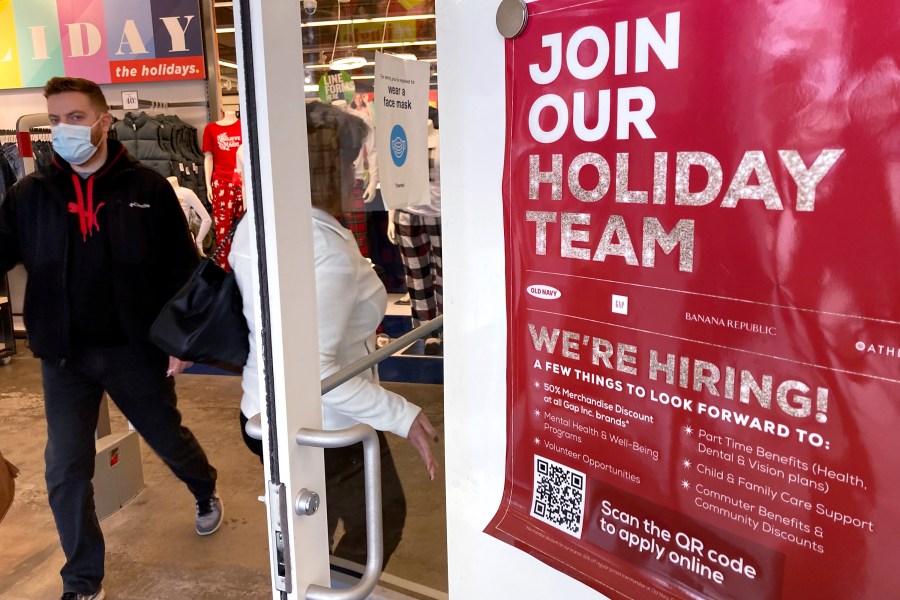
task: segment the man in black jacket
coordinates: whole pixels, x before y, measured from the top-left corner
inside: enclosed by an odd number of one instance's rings
[[[0,204],[0,274],[22,261],[28,273],[24,314],[31,349],[41,360],[48,439],[45,455],[49,501],[67,561],[61,571],[64,592],[61,600],[102,600],[105,544],[95,511],[92,484],[95,450],[94,436],[102,393],[106,392],[154,450],[191,491],[197,500],[196,530],[201,536],[213,533],[222,521],[223,507],[215,492],[216,473],[194,435],[181,424],[172,377],[190,365],[165,355],[147,341],[147,331],[165,302],[186,282],[199,261],[178,200],[166,179],[131,158],[119,143],[106,137],[112,120],[100,87],[86,79],[52,78],[44,89],[53,136],[54,158],[50,172],[30,175],[14,186]]]

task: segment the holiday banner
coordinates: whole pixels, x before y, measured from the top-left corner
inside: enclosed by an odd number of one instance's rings
[[[100,84],[205,79],[205,74],[199,0],[87,0],[79,2],[68,0],[0,0],[0,89],[38,87],[55,75],[88,78]]]
[[[900,4],[890,1],[744,0],[539,0],[528,4],[529,20],[521,37],[507,41],[507,138],[503,189],[507,263],[508,351],[508,416],[506,484],[501,505],[486,531],[613,598],[894,599],[900,589],[900,435],[900,270],[893,262],[900,254]]]

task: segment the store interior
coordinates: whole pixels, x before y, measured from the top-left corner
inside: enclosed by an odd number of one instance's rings
[[[304,76],[307,98],[317,97],[321,77],[330,70],[333,61],[340,60],[361,66],[348,70],[352,81],[360,90],[371,92],[375,69],[375,54],[379,51],[411,58],[431,64],[431,89],[437,91],[437,65],[436,20],[433,0],[304,0],[301,29],[304,54]],[[227,106],[237,106],[237,63],[233,7],[231,2],[215,2],[215,26],[219,64],[223,86],[223,103]]]
[[[113,598],[199,599],[265,597],[271,594],[265,508],[258,498],[263,492],[263,471],[258,459],[243,446],[239,426],[240,378],[199,365],[177,379],[179,406],[186,422],[207,449],[221,476],[221,494],[226,506],[226,525],[215,537],[199,539],[193,531],[193,505],[187,492],[144,443],[136,460],[144,475],[140,490],[100,521],[107,539],[107,588]],[[44,425],[39,361],[30,353],[22,317],[25,276],[21,268],[0,279],[0,446],[5,457],[20,468],[15,502],[0,526],[0,598],[35,600],[58,595],[59,569],[64,561],[47,503],[43,472]],[[303,21],[297,28],[303,39],[307,102],[321,99],[319,81],[333,69],[332,61],[358,59],[355,68],[346,71],[358,94],[372,102],[375,51],[381,50],[432,64],[430,104],[437,108],[437,66],[434,0],[300,0],[303,6]],[[207,80],[102,84],[113,117],[130,127],[144,115],[157,123],[176,116],[197,139],[192,151],[184,150],[168,173],[206,202],[201,144],[206,125],[239,110],[233,6],[230,2],[201,1]],[[391,435],[387,437],[398,466],[409,509],[401,545],[388,563],[374,598],[447,598],[445,497],[443,475],[430,482],[410,444]],[[443,437],[443,366],[441,354],[420,340],[380,366],[383,384],[421,406]],[[388,214],[379,200],[365,211],[369,255],[389,294],[388,312],[380,332],[393,339],[412,329],[403,265],[397,247],[388,238]],[[0,88],[0,141],[5,149],[23,142],[15,133],[21,116],[47,111],[40,87]],[[336,581],[348,581],[362,568],[336,559],[333,574]],[[0,196],[22,173],[11,158],[4,169]],[[36,146],[50,147],[48,131],[40,126],[29,133],[29,140]],[[127,432],[128,424],[111,403],[112,432]],[[125,110],[123,92],[138,91],[140,109]],[[440,465],[444,461],[441,444],[435,454]]]

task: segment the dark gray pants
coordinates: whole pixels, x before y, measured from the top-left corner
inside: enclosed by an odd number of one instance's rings
[[[48,427],[48,441],[45,453],[47,483],[49,502],[67,561],[61,571],[65,592],[92,593],[98,589],[104,575],[104,540],[95,511],[93,485],[95,446],[94,437],[102,395],[105,390],[121,411],[151,447],[198,499],[208,498],[215,490],[216,470],[208,463],[205,453],[190,430],[182,426],[172,378],[166,377],[168,358],[151,344],[136,344],[131,346],[79,348],[62,366],[44,360],[42,365],[45,411]]]

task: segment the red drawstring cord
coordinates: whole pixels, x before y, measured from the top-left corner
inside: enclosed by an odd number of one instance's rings
[[[69,212],[78,214],[80,227],[83,237],[83,241],[86,241],[88,235],[92,236],[94,230],[99,231],[100,229],[97,217],[98,211],[106,204],[101,202],[94,210],[93,192],[94,176],[87,178],[87,204],[86,206],[80,178],[77,174],[73,174],[72,179],[76,194],[77,199],[77,203],[69,203],[68,208]]]

